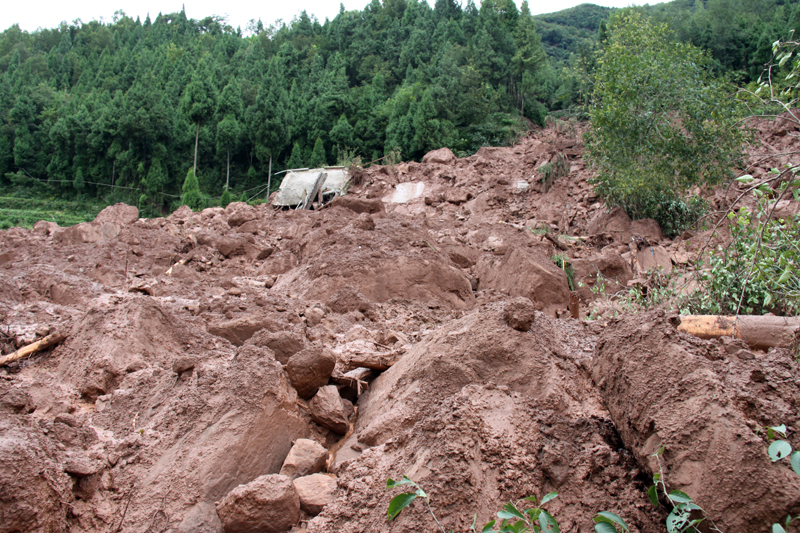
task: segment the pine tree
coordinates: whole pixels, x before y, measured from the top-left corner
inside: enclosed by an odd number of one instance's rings
[[[204,209],[206,204],[204,196],[200,190],[199,183],[195,174],[194,169],[190,168],[183,184],[181,198],[182,205],[186,205],[195,211]]]

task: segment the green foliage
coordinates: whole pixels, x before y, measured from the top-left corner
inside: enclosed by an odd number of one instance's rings
[[[233,196],[229,190],[229,189],[225,188],[221,196],[220,202],[220,206],[224,208],[228,206],[233,200]]]
[[[728,214],[729,226],[732,240],[728,246],[721,246],[709,258],[708,268],[701,271],[700,281],[703,290],[694,301],[692,311],[711,314],[761,314],[796,315],[800,309],[800,276],[796,266],[800,260],[797,244],[800,240],[800,220],[782,220],[768,219],[767,208],[770,204],[765,201],[759,203],[755,215],[743,207],[738,212]]]
[[[590,112],[592,125],[587,137],[587,155],[598,170],[598,176],[594,182],[598,193],[611,205],[620,205],[633,218],[653,218],[669,227],[669,232],[674,235],[680,229],[671,216],[685,211],[684,220],[692,219],[692,209],[682,200],[685,193],[691,186],[718,183],[729,176],[731,166],[739,156],[742,138],[739,128],[733,127],[736,116],[735,101],[727,96],[724,85],[709,74],[710,58],[697,47],[671,40],[666,26],[655,24],[639,12],[627,11],[612,17],[607,40],[599,56],[593,95],[594,106]]]
[[[206,206],[206,198],[201,192],[198,180],[192,168],[190,168],[183,184],[181,198],[181,204],[189,206],[192,210],[197,211],[204,209]]]
[[[567,278],[568,284],[570,291],[575,291],[574,274],[574,270],[566,254],[555,254],[551,259],[557,267],[561,268],[564,272]]]
[[[707,519],[712,530],[720,531],[703,509],[693,501],[691,497],[679,490],[668,491],[660,458],[665,450],[663,446],[651,456],[656,459],[659,469],[653,476],[653,484],[648,491],[649,500],[657,508],[660,503],[658,493],[660,489],[665,500],[671,506],[671,510],[666,520],[666,527],[667,533],[700,533],[699,525]],[[691,518],[699,513],[702,518]]]

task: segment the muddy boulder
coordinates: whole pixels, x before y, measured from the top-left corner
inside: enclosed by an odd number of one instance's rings
[[[311,346],[293,355],[289,360],[286,367],[291,385],[296,389],[299,396],[304,399],[311,399],[316,393],[319,388],[326,385],[335,367],[336,360],[334,355],[327,349],[320,346]]]
[[[344,435],[347,431],[349,426],[343,404],[336,385],[328,385],[319,389],[316,394],[309,402],[309,406],[312,419],[321,426],[341,435]]]
[[[297,439],[286,458],[282,467],[279,473],[293,479],[317,473],[323,470],[328,456],[328,452],[321,444],[309,439]]]
[[[299,497],[301,509],[310,515],[314,516],[319,514],[327,505],[333,501],[337,485],[336,477],[324,474],[314,474],[296,479],[293,483]]]
[[[217,504],[217,511],[225,533],[251,533],[257,531],[263,533],[284,533],[297,524],[300,517],[300,501],[291,479],[279,474],[262,476],[245,485],[241,485],[230,492]]]

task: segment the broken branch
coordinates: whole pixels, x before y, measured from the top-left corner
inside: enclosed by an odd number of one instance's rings
[[[59,343],[66,339],[66,336],[59,333],[53,333],[33,343],[19,349],[13,353],[0,358],[0,366],[5,365],[23,358],[32,354],[50,347]]]

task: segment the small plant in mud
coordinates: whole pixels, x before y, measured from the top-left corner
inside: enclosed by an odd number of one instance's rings
[[[568,284],[570,291],[575,291],[574,275],[574,271],[567,255],[565,254],[556,254],[550,258],[555,265],[563,270],[567,278]]]
[[[547,511],[541,507],[558,496],[557,492],[552,492],[542,497],[541,501],[537,506],[537,498],[532,495],[522,500],[516,504],[512,502],[507,503],[497,514],[498,519],[492,520],[481,529],[481,533],[559,533],[559,526],[555,518]],[[393,497],[387,510],[388,521],[391,521],[399,515],[401,511],[413,503],[418,497],[423,499],[428,510],[442,533],[446,533],[430,506],[430,498],[421,487],[404,475],[402,480],[398,481],[387,479],[386,489],[409,485],[417,490],[401,493]],[[598,513],[594,518],[596,533],[628,533],[629,529],[621,517],[613,513],[604,511]],[[523,501],[533,503],[532,507],[521,510],[518,505]],[[475,514],[469,531],[476,532],[477,514]]]
[[[784,423],[779,426],[771,427],[766,427],[767,440],[771,442],[768,448],[768,456],[772,462],[777,462],[789,457],[791,466],[795,473],[800,477],[800,450],[793,451],[791,444],[783,439],[776,439],[776,434],[785,438],[787,429]],[[785,527],[777,523],[773,524],[772,529],[772,533],[786,533],[786,530],[795,519],[800,518],[800,516],[793,518],[789,514],[784,521]]]
[[[446,533],[444,529],[439,522],[430,505],[430,498],[420,486],[404,475],[402,480],[396,481],[390,478],[387,479],[386,488],[390,489],[398,486],[409,485],[417,489],[412,492],[406,492],[396,495],[390,502],[387,512],[388,520],[391,521],[399,515],[402,510],[410,505],[417,497],[421,497],[437,525],[442,532]]]
[[[569,163],[566,156],[562,153],[558,153],[553,161],[544,164],[540,167],[539,171],[542,177],[543,192],[547,193],[557,178],[568,175],[569,173]]]
[[[672,506],[672,509],[666,520],[666,528],[668,533],[684,533],[688,532],[699,533],[698,527],[701,522],[708,521],[711,531],[721,532],[703,509],[698,505],[684,492],[677,490],[668,493],[663,473],[660,457],[665,450],[663,446],[651,456],[656,459],[659,471],[653,475],[653,484],[648,491],[648,495],[651,502],[656,507],[660,506],[659,495],[659,489]],[[691,518],[698,515],[701,517]]]

